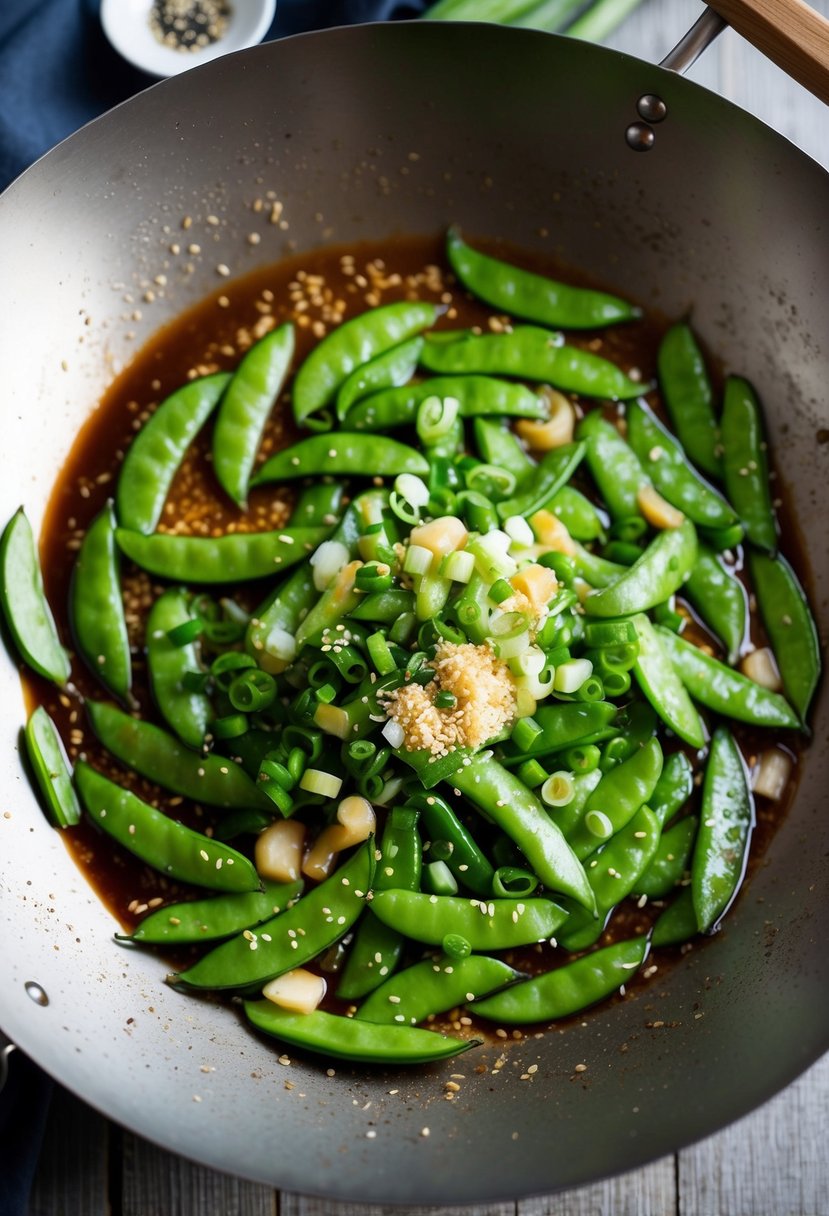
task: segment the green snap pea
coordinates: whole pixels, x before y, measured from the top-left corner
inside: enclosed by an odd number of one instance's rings
[[[444,842],[450,847],[446,862],[457,881],[476,896],[487,897],[491,894],[494,869],[468,830],[445,800],[436,794],[423,792],[409,796],[409,804],[418,808],[429,839],[433,844],[436,840]]]
[[[277,915],[300,897],[304,885],[302,881],[281,884],[264,881],[262,890],[238,893],[232,893],[168,905],[158,908],[142,919],[134,933],[126,935],[116,934],[116,939],[155,945],[176,945],[220,940],[255,926]]]
[[[592,540],[603,540],[605,535],[603,520],[594,504],[572,485],[564,485],[542,506],[560,519],[574,539],[580,542],[588,542]]]
[[[660,915],[655,923],[652,935],[652,944],[655,948],[682,944],[697,936],[698,932],[691,887],[690,885],[682,889],[680,893]]]
[[[601,410],[590,410],[578,425],[577,436],[587,444],[586,458],[591,474],[612,517],[616,520],[641,516],[638,498],[640,491],[651,483],[636,455],[613,424],[603,417]]]
[[[458,959],[442,956],[417,963],[394,976],[373,992],[357,1011],[356,1017],[372,1023],[389,1025],[400,1024],[413,1025],[489,994],[520,978],[520,973],[500,960],[480,955],[471,955]]]
[[[684,752],[675,752],[666,758],[662,771],[652,794],[649,799],[649,804],[662,829],[685,804],[693,791],[693,767]]]
[[[541,975],[514,985],[474,1005],[474,1013],[486,1019],[504,1025],[544,1022],[566,1017],[604,999],[630,980],[643,963],[648,953],[648,938],[641,936],[627,941],[615,943]]]
[[[69,655],[60,642],[54,619],[45,596],[42,576],[33,534],[22,506],[5,527],[0,544],[0,601],[9,630],[23,660],[35,672],[59,685],[64,685],[72,674]]]
[[[728,528],[737,522],[737,516],[725,499],[695,471],[678,442],[655,416],[643,401],[630,403],[627,409],[627,440],[657,490],[666,501],[681,511],[696,525],[715,529]]]
[[[591,552],[576,542],[571,557],[578,576],[595,588],[602,588],[607,587],[618,580],[625,571],[626,567],[603,558]]]
[[[194,831],[141,800],[129,790],[115,784],[84,761],[79,761],[75,769],[75,781],[91,820],[133,854],[164,875],[210,889],[238,892],[258,890],[261,884],[254,866],[243,854],[216,840]]]
[[[415,601],[414,593],[403,589],[394,588],[386,591],[376,592],[363,596],[350,614],[352,619],[358,621],[368,621],[390,625],[406,614],[413,612]]]
[[[291,512],[289,526],[331,526],[333,522],[340,522],[345,488],[344,483],[326,479],[320,482],[315,482],[305,487],[300,493]]]
[[[759,548],[773,554],[777,547],[777,528],[772,506],[766,444],[760,404],[750,384],[744,379],[732,376],[726,382],[721,423],[721,433],[723,452],[723,474],[727,495],[735,509],[749,539]]]
[[[375,867],[373,838],[368,839],[328,878],[292,906],[261,924],[256,931],[248,930],[215,947],[191,967],[175,976],[172,982],[200,989],[242,989],[265,982],[314,959],[347,933],[365,906],[367,894],[371,887]]]
[[[541,704],[535,713],[534,718],[542,728],[542,733],[534,739],[528,750],[517,754],[508,749],[503,764],[511,768],[529,758],[543,758],[573,745],[590,743],[612,736],[615,732],[612,725],[618,711],[616,706],[608,701],[587,703]]]
[[[703,357],[692,332],[688,324],[678,324],[669,329],[662,341],[658,353],[658,373],[668,414],[684,449],[697,466],[710,475],[717,477],[721,471],[721,462],[718,450],[718,435],[713,406],[713,393]]]
[[[355,368],[339,388],[336,398],[336,414],[340,422],[344,420],[355,403],[372,394],[390,388],[396,388],[406,384],[416,372],[424,338],[417,336],[391,348],[368,362]]]
[[[631,756],[605,773],[600,782],[587,798],[581,820],[569,839],[576,857],[587,859],[609,838],[621,832],[648,800],[653,792],[662,770],[663,760],[662,748],[657,738],[653,737]]]
[[[372,1023],[317,1010],[310,1014],[295,1014],[264,999],[256,1002],[244,1001],[246,1016],[256,1028],[290,1045],[335,1058],[388,1065],[422,1064],[452,1058],[482,1043],[481,1039],[457,1039],[424,1029],[400,1025],[379,1027]]]
[[[696,532],[692,523],[687,520],[678,528],[662,531],[648,546],[639,559],[608,587],[590,592],[584,600],[585,611],[589,616],[610,617],[629,615],[645,611],[666,600],[686,581],[695,563],[697,551]]]
[[[690,576],[684,586],[683,593],[700,615],[704,622],[726,647],[729,665],[735,663],[745,640],[748,621],[748,606],[746,590],[742,583],[719,558],[713,550],[701,544]]]
[[[455,273],[463,285],[478,298],[508,314],[544,325],[569,329],[590,329],[630,320],[641,315],[641,310],[617,297],[590,289],[574,287],[523,269],[474,249],[463,240],[457,228],[449,228],[446,243],[447,257]]]
[[[815,623],[804,592],[790,565],[781,557],[772,558],[752,550],[749,554],[749,567],[761,616],[770,640],[786,694],[804,723],[821,671],[820,647]]]
[[[115,541],[115,519],[112,505],[108,504],[93,520],[86,532],[73,571],[69,603],[71,624],[78,650],[89,668],[106,688],[122,701],[128,697],[132,680],[132,664],[120,581],[119,554]]]
[[[147,617],[146,630],[146,644],[147,666],[154,698],[164,720],[185,744],[197,750],[202,748],[212,711],[210,699],[203,691],[191,691],[182,685],[185,672],[198,671],[199,665],[196,644],[191,642],[180,646],[175,646],[168,636],[170,630],[193,618],[189,594],[182,588],[169,588],[155,601]]]
[[[419,406],[427,398],[436,395],[441,398],[452,397],[458,400],[460,416],[465,418],[482,416],[519,417],[541,420],[547,417],[547,407],[540,397],[526,386],[488,376],[465,375],[430,378],[417,384],[381,391],[363,399],[351,408],[348,415],[348,425],[356,431],[382,431],[415,423]]]
[[[583,443],[574,443],[559,447],[546,454],[527,480],[519,493],[497,505],[498,513],[503,520],[515,515],[530,516],[546,504],[570,479],[585,455],[586,447]]]
[[[254,476],[252,484],[257,485],[299,477],[333,474],[358,474],[365,477],[380,476],[393,476],[403,473],[427,475],[430,468],[428,460],[416,450],[393,439],[340,431],[333,436],[327,434],[315,435],[285,449],[269,459]]]
[[[59,733],[53,721],[43,706],[38,706],[29,717],[25,730],[26,751],[48,816],[55,827],[66,828],[77,824],[82,814],[72,782],[72,770]]]
[[[449,931],[466,938],[473,951],[485,952],[532,944],[549,938],[565,921],[567,913],[552,901],[543,898],[486,900],[468,899],[457,896],[441,896],[402,890],[393,889],[375,893],[370,905],[373,914],[408,938],[438,947]]]
[[[329,429],[331,423],[321,412],[328,406],[351,373],[384,352],[433,325],[442,310],[437,305],[421,301],[403,301],[373,309],[346,322],[331,331],[314,349],[299,368],[293,386],[293,409],[296,422],[316,430]]]
[[[587,866],[588,880],[596,898],[597,917],[590,917],[582,908],[574,912],[559,935],[559,943],[569,950],[582,950],[593,944],[601,935],[606,919],[616,905],[634,890],[656,854],[660,836],[660,827],[649,807],[643,806],[619,832],[591,858]]]
[[[716,730],[713,736],[704,778],[699,828],[691,867],[691,886],[694,909],[698,930],[704,934],[714,929],[734,897],[742,879],[748,850],[748,842],[754,823],[754,808],[746,766],[732,735],[725,727]]]
[[[719,714],[752,725],[796,730],[801,726],[796,713],[782,696],[767,689],[708,655],[694,645],[658,625],[656,631],[680,678],[694,700]]]
[[[688,816],[679,821],[662,835],[651,862],[641,875],[636,884],[636,893],[655,899],[664,898],[672,892],[684,875],[689,864],[698,827],[698,819],[694,816]]]
[[[172,482],[188,448],[214,409],[231,379],[230,373],[217,373],[190,382],[163,401],[138,432],[127,450],[118,480],[116,494],[116,512],[119,524],[130,530],[148,534],[154,531],[159,520]]]
[[[512,474],[515,478],[518,486],[529,476],[536,467],[534,462],[515,434],[500,421],[495,421],[481,416],[474,419],[474,429],[475,443],[482,460]]]
[[[215,538],[156,533],[150,536],[120,528],[116,529],[116,540],[122,552],[138,566],[162,578],[201,584],[228,583],[253,580],[277,574],[308,558],[309,553],[328,536],[330,528],[287,528],[275,531],[228,534]]]
[[[508,333],[478,335],[468,331],[444,331],[427,335],[421,355],[421,365],[432,373],[505,375],[547,383],[559,389],[588,396],[615,400],[636,397],[646,390],[647,386],[632,380],[611,362],[591,352],[564,344],[561,334],[533,326],[518,326]]]
[[[294,354],[294,327],[287,321],[253,345],[241,361],[223,395],[214,427],[212,441],[213,466],[220,484],[231,499],[243,508],[246,503],[250,475],[268,417],[285,381]]]
[[[698,750],[705,744],[705,733],[700,717],[661,640],[647,616],[641,612],[633,618],[639,644],[639,652],[633,669],[641,689],[664,723],[682,740]]]
[[[240,766],[228,758],[212,754],[203,755],[185,747],[179,740],[153,724],[134,718],[112,705],[92,700],[85,702],[89,718],[96,735],[107,749],[123,763],[164,788],[204,804],[233,808],[272,809],[270,802]]]

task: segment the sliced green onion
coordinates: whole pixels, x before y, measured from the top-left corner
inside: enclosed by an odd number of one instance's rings
[[[296,783],[291,773],[288,768],[270,757],[266,757],[261,763],[259,769],[260,779],[264,780],[265,777],[277,781],[286,791],[290,791]],[[260,776],[264,773],[264,777]]]
[[[337,797],[343,785],[343,779],[325,771],[313,768],[307,768],[300,779],[299,788],[311,793],[330,799]]]
[[[442,576],[453,581],[465,584],[469,582],[475,567],[475,560],[473,555],[466,550],[455,550],[447,555],[443,560],[440,572]]]
[[[601,755],[599,748],[592,744],[571,747],[563,753],[563,759],[568,768],[582,774],[593,772],[598,767]]]
[[[276,682],[273,676],[262,670],[256,668],[244,671],[233,680],[228,690],[228,696],[234,709],[248,713],[259,712],[271,705],[276,697]]]
[[[456,495],[456,504],[470,530],[485,534],[498,527],[499,519],[496,508],[490,499],[478,491],[465,490]]]
[[[467,469],[464,476],[465,482],[468,489],[481,491],[499,499],[505,499],[513,495],[516,488],[517,482],[515,475],[511,471],[492,464],[482,463],[476,463],[474,467]]]
[[[528,870],[508,865],[499,867],[495,872],[492,882],[492,893],[497,898],[515,898],[528,897],[535,891],[539,884],[538,878]]]
[[[167,637],[171,644],[177,647],[182,647],[195,641],[200,637],[204,629],[204,622],[199,618],[192,618],[183,622],[167,631]]]
[[[628,644],[638,644],[636,630],[631,620],[622,620],[618,621],[589,621],[585,628],[584,641],[589,648],[598,648]]]
[[[459,889],[456,880],[445,861],[435,861],[423,866],[423,885],[425,890],[436,895],[456,895]]]
[[[515,593],[514,589],[510,583],[504,579],[498,579],[489,589],[487,594],[492,601],[499,604],[512,597]]]
[[[247,717],[244,713],[236,713],[214,719],[210,727],[211,731],[215,739],[228,739],[240,737],[247,732],[249,725]]]
[[[490,636],[495,643],[498,656],[503,659],[508,659],[517,655],[528,649],[530,645],[530,640],[528,622],[524,614],[516,612],[508,612],[490,619]]]
[[[348,563],[350,556],[348,548],[341,541],[329,540],[321,543],[309,559],[313,574],[313,580],[315,589],[320,592],[325,591],[343,567]]]
[[[428,574],[435,556],[431,550],[417,544],[410,544],[407,548],[403,566],[405,572],[414,576]]]
[[[543,784],[548,779],[549,774],[539,762],[535,759],[531,759],[522,763],[517,770],[517,776],[522,783],[529,788],[534,789]]]
[[[543,729],[533,717],[525,717],[518,720],[512,730],[511,740],[522,753],[530,751],[534,743],[543,733]]]
[[[558,579],[568,587],[572,585],[577,575],[576,565],[572,558],[567,555],[555,552],[550,552],[542,555],[537,559],[539,564],[547,568],[552,569]]]
[[[502,525],[505,532],[511,537],[513,544],[521,548],[527,548],[536,543],[532,529],[523,516],[515,515],[507,518]]]
[[[539,676],[545,666],[547,659],[543,651],[537,646],[532,646],[508,660],[508,665],[512,673],[517,676]]]
[[[580,685],[573,695],[577,700],[585,702],[593,702],[602,700],[605,696],[605,687],[603,682],[594,672]]]
[[[410,526],[416,526],[421,522],[422,516],[421,510],[410,503],[396,491],[392,491],[389,501],[389,505],[392,512],[398,519]]]
[[[358,569],[355,578],[355,585],[358,591],[369,593],[388,590],[393,586],[393,579],[390,569],[385,563],[378,564],[375,560],[367,563]]]
[[[317,701],[321,703],[328,704],[332,703],[337,698],[337,690],[331,683],[326,683],[315,689],[315,696]]]
[[[241,670],[256,668],[256,661],[249,655],[234,651],[230,651],[217,657],[211,664],[210,672],[219,688],[223,691],[227,691],[233,681]]]
[[[378,631],[367,638],[367,646],[369,657],[379,675],[387,675],[394,671],[397,666],[385,636],[382,632]]]
[[[215,646],[229,646],[239,641],[245,636],[246,624],[237,620],[220,620],[218,621],[207,621],[203,623],[202,634],[205,641]]]
[[[395,478],[394,489],[403,499],[414,507],[425,507],[429,501],[430,493],[429,489],[421,478],[411,473],[402,473]]]
[[[511,541],[508,535],[499,529],[495,529],[470,542],[466,549],[475,557],[476,568],[486,583],[491,584],[500,578],[508,578],[516,573],[517,564],[508,552]]]
[[[186,691],[199,693],[204,691],[209,683],[210,678],[207,672],[197,671],[187,671],[183,673],[181,681],[182,688]]]
[[[260,780],[259,787],[283,815],[287,816],[293,808],[293,800],[291,796],[278,781],[265,777]]]
[[[623,696],[629,691],[632,682],[630,674],[626,671],[617,670],[604,673],[601,678],[605,697],[612,699],[617,699]]]
[[[604,812],[596,810],[591,810],[586,813],[584,822],[586,829],[594,836],[602,840],[608,839],[613,833],[613,827],[612,822],[608,816]]]
[[[572,774],[565,771],[559,771],[550,775],[541,787],[541,798],[547,805],[559,807],[568,805],[575,795],[575,786]]]
[[[435,394],[424,399],[418,410],[416,421],[417,434],[423,444],[429,446],[448,435],[454,426],[460,412],[460,403],[456,398],[450,397],[440,398]]]
[[[441,690],[436,695],[434,699],[434,704],[436,708],[443,709],[452,709],[456,707],[457,703],[457,698],[455,694],[448,690]]]
[[[567,694],[575,693],[591,675],[593,669],[591,660],[582,659],[572,659],[556,668],[554,680],[554,690]]]

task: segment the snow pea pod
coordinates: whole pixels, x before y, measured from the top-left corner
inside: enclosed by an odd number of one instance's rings
[[[633,516],[641,516],[638,499],[639,491],[651,483],[636,455],[613,424],[603,417],[600,410],[591,410],[580,422],[577,429],[578,438],[585,441],[587,446],[587,463],[607,508],[614,519],[622,519]]]
[[[641,936],[625,941],[616,943],[533,978],[514,985],[497,994],[475,1004],[473,1008],[477,1015],[503,1025],[510,1025],[549,1021],[571,1015],[606,998],[632,978],[647,956],[649,945],[647,937]]]
[[[712,528],[728,528],[738,521],[733,509],[715,489],[696,472],[677,441],[655,416],[644,401],[630,403],[627,409],[627,441],[658,491],[666,501],[681,511],[697,525]]]
[[[120,761],[162,787],[201,803],[215,806],[267,809],[273,810],[272,804],[242,769],[230,759],[212,754],[203,755],[187,748],[178,740],[154,724],[134,718],[112,705],[88,700],[86,706],[91,724],[101,743]]]
[[[59,828],[71,827],[78,823],[81,816],[81,810],[72,782],[72,770],[59,733],[53,721],[43,706],[38,706],[29,717],[25,730],[26,753],[31,764],[37,786],[42,796],[45,808],[53,825]]]
[[[344,483],[326,480],[321,482],[316,482],[304,488],[299,495],[293,507],[289,521],[289,526],[331,526],[335,520],[339,522],[342,510],[345,487]]]
[[[649,801],[651,809],[662,827],[677,813],[689,798],[693,790],[693,769],[689,760],[683,752],[675,752],[666,758],[662,771]]]
[[[439,306],[423,301],[402,301],[376,308],[357,316],[333,329],[312,351],[298,370],[292,391],[294,416],[298,423],[315,430],[330,430],[330,421],[323,412],[351,373],[384,352],[433,325],[442,310]]]
[[[507,835],[526,857],[533,871],[547,889],[567,895],[592,911],[593,897],[582,866],[558,827],[546,814],[541,801],[514,774],[500,764],[491,753],[479,753],[452,775],[452,784],[491,819]]]
[[[576,856],[581,860],[588,858],[601,846],[604,840],[622,831],[646,802],[650,799],[662,770],[663,756],[659,740],[654,736],[631,756],[605,773],[600,782],[587,798],[581,819],[570,838],[570,844]],[[600,816],[603,835],[596,834],[590,827],[594,816]]]
[[[820,649],[816,626],[804,592],[791,566],[781,557],[772,558],[752,550],[749,554],[749,567],[759,608],[779,669],[786,694],[804,723],[821,671]]]
[[[495,421],[483,416],[475,417],[473,426],[474,430],[475,444],[483,461],[513,474],[519,488],[536,467],[535,463],[513,432],[500,421]]]
[[[202,748],[212,711],[209,697],[203,692],[191,691],[184,687],[182,681],[185,673],[199,670],[197,650],[193,642],[175,646],[168,636],[170,630],[192,619],[189,594],[182,588],[169,588],[155,601],[148,615],[146,625],[146,652],[148,673],[154,697],[162,717],[184,743],[197,750]]]
[[[668,599],[687,580],[696,559],[697,549],[696,532],[692,523],[687,520],[679,528],[662,531],[652,540],[639,559],[614,582],[605,588],[591,591],[584,600],[584,608],[588,616],[608,617],[629,615],[647,610]]]
[[[188,448],[214,409],[231,379],[231,373],[217,373],[190,382],[165,399],[140,429],[127,450],[118,479],[116,494],[116,514],[120,525],[133,531],[149,534],[154,531],[159,520],[172,482]]]
[[[677,324],[667,331],[660,345],[657,358],[659,379],[669,417],[684,449],[697,466],[710,475],[717,477],[721,472],[721,462],[718,450],[718,432],[713,407],[713,393],[703,357],[690,328],[687,324]]]
[[[458,399],[461,417],[495,416],[528,418],[540,421],[547,417],[547,406],[539,396],[526,386],[483,375],[433,377],[417,384],[381,391],[363,399],[350,409],[347,418],[349,427],[356,431],[381,431],[414,424],[420,404],[430,396],[451,397]]]
[[[13,640],[26,664],[40,675],[59,685],[64,685],[72,674],[69,655],[60,642],[54,619],[45,596],[42,576],[33,534],[22,506],[5,527],[0,544],[0,603]]]
[[[436,794],[422,792],[410,796],[408,805],[416,806],[420,812],[429,840],[447,842],[451,847],[451,855],[445,860],[450,870],[460,884],[479,897],[490,897],[495,870],[468,830],[445,800]]]
[[[691,887],[689,886],[682,889],[671,905],[662,912],[655,923],[651,940],[654,947],[682,944],[695,937],[698,931]]]
[[[697,647],[660,626],[656,626],[656,630],[681,680],[695,701],[720,714],[753,725],[797,730],[800,725],[797,715],[782,696],[767,689],[708,655]]]
[[[453,1057],[481,1044],[481,1039],[458,1039],[425,1029],[399,1025],[383,1026],[317,1010],[309,1014],[293,1013],[266,1000],[244,1003],[245,1013],[253,1026],[287,1044],[334,1058],[387,1065],[423,1064]]]
[[[417,336],[384,352],[365,364],[357,366],[339,388],[336,398],[336,416],[342,423],[353,405],[360,400],[376,392],[405,385],[415,373],[423,344],[423,337]]]
[[[424,456],[409,446],[389,438],[342,431],[332,435],[325,434],[311,436],[281,451],[267,461],[258,471],[251,482],[256,486],[270,482],[309,476],[347,474],[357,474],[364,477],[381,476],[392,476],[402,473],[429,474],[429,462]]]
[[[287,528],[273,531],[229,534],[214,538],[157,533],[147,536],[121,528],[116,529],[116,540],[122,552],[140,567],[160,577],[172,580],[199,584],[232,583],[256,579],[279,573],[300,562],[328,536],[330,528]]]
[[[627,377],[615,364],[589,351],[564,344],[561,334],[533,326],[517,326],[510,333],[480,334],[461,330],[427,334],[421,357],[421,366],[430,371],[443,374],[471,374],[504,375],[547,383],[559,389],[588,396],[615,400],[636,397],[646,390],[646,386]]]
[[[745,639],[748,620],[748,604],[746,590],[742,583],[719,558],[713,550],[700,543],[696,560],[690,576],[684,586],[683,593],[699,613],[703,621],[722,642],[727,650],[729,665],[735,662]]]
[[[745,379],[732,376],[726,382],[721,423],[721,433],[723,452],[723,474],[727,495],[735,509],[749,539],[758,547],[770,553],[777,549],[777,528],[772,506],[766,445],[760,405],[752,387]]]
[[[574,329],[591,329],[630,320],[641,315],[641,310],[617,297],[590,289],[574,287],[523,269],[474,249],[463,240],[458,229],[452,226],[447,233],[446,248],[448,260],[459,280],[473,295],[508,314],[544,325]]]
[[[641,875],[636,884],[636,893],[655,899],[663,898],[670,894],[682,878],[688,866],[698,828],[698,819],[694,816],[687,816],[662,835],[651,862]]]
[[[518,515],[528,517],[545,505],[549,499],[567,483],[584,457],[586,450],[585,443],[572,443],[557,448],[547,453],[526,481],[518,494],[499,503],[496,508],[502,520]]]
[[[593,944],[601,935],[607,918],[614,907],[634,889],[656,854],[660,836],[660,827],[649,807],[643,805],[630,822],[592,857],[587,867],[588,880],[596,898],[597,918],[590,917],[582,908],[574,912],[559,935],[559,943],[569,950],[582,950]]]
[[[276,916],[300,896],[304,885],[302,881],[281,884],[264,881],[262,890],[226,894],[169,905],[157,909],[143,918],[133,934],[116,934],[116,939],[155,945],[173,945],[222,940]]]
[[[374,622],[382,624],[391,624],[407,613],[413,613],[415,601],[414,593],[400,588],[392,588],[385,591],[369,593],[362,598],[350,615],[353,620]]]
[[[637,681],[648,700],[664,723],[681,739],[696,749],[703,748],[705,741],[705,731],[699,715],[669,656],[649,619],[643,612],[632,618],[639,644],[639,652],[633,668]]]
[[[91,820],[132,853],[164,875],[210,889],[238,892],[259,890],[261,883],[253,864],[241,853],[218,841],[189,828],[141,800],[131,791],[114,783],[84,761],[79,761],[75,769],[75,781]]]
[[[458,934],[468,941],[473,951],[485,952],[532,944],[550,938],[567,918],[566,912],[550,900],[541,898],[484,900],[468,899],[456,896],[440,896],[403,890],[391,889],[375,893],[370,905],[373,914],[408,938],[438,947],[447,933]]]
[[[290,322],[286,322],[258,341],[245,355],[222,396],[212,436],[213,467],[220,484],[231,499],[241,507],[245,507],[251,471],[268,417],[285,381],[294,352],[294,328]]]
[[[122,701],[128,697],[132,680],[132,667],[119,572],[119,552],[115,542],[115,519],[112,504],[108,503],[91,523],[85,535],[73,570],[69,603],[70,620],[78,650],[89,668],[106,688]]]
[[[731,733],[722,727],[716,730],[712,739],[703,785],[700,821],[691,868],[691,887],[694,911],[699,932],[709,932],[714,928],[734,897],[742,879],[748,852],[748,842],[754,823],[754,808],[746,765]]]
[[[542,504],[542,508],[548,510],[560,519],[573,539],[582,542],[605,539],[604,523],[595,505],[579,491],[570,485],[564,485],[546,502]]]
[[[616,733],[612,725],[618,711],[616,706],[610,702],[600,701],[588,703],[569,703],[540,705],[533,717],[543,729],[526,751],[515,753],[511,744],[505,747],[504,765],[512,768],[530,757],[540,759],[574,745],[593,742],[610,737]]]
[[[470,955],[459,960],[444,956],[419,962],[392,977],[375,990],[356,1012],[356,1018],[377,1024],[399,1024],[416,1025],[430,1016],[434,1016],[488,995],[521,977],[519,972],[498,959],[480,955]]]
[[[242,989],[262,983],[303,965],[320,954],[347,933],[365,906],[366,896],[371,887],[375,867],[373,838],[368,839],[327,879],[289,908],[261,924],[256,931],[248,930],[215,947],[191,967],[173,977],[171,982],[201,989]]]
[[[603,558],[591,552],[576,542],[571,557],[576,569],[577,574],[594,588],[601,588],[608,587],[624,574],[626,567]]]

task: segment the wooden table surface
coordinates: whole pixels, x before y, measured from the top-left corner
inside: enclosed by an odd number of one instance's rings
[[[717,1135],[647,1167],[603,1183],[545,1198],[462,1209],[471,1216],[726,1216],[829,1216],[829,1152],[825,1143],[829,1112],[829,1055],[784,1092],[750,1116]],[[215,1173],[166,1152],[104,1119],[64,1090],[55,1091],[30,1206],[30,1216],[278,1216],[379,1216],[385,1211],[417,1216],[426,1208],[388,1209],[331,1203],[282,1192]],[[690,72],[692,78],[751,111],[829,168],[829,117],[825,108],[729,30]],[[703,10],[698,0],[647,0],[610,41],[611,45],[646,59],[659,60]],[[813,0],[814,6],[829,16],[829,0]]]

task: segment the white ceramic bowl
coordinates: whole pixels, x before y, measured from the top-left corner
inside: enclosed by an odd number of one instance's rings
[[[232,9],[224,34],[214,42],[197,50],[178,50],[161,43],[150,26],[150,15],[154,0],[101,0],[101,20],[104,31],[110,42],[123,57],[140,69],[157,77],[169,77],[230,52],[257,45],[268,31],[276,10],[276,0],[228,0]]]

